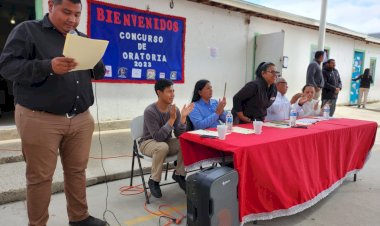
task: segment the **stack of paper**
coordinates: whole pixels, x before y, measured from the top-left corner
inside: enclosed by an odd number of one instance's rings
[[[264,124],[263,125],[268,127],[283,128],[290,128],[289,123],[288,121],[267,121],[269,122],[264,122]]]
[[[318,121],[322,121],[320,119],[316,118],[300,118],[302,119],[298,119],[296,120],[296,124],[303,125],[309,125],[317,123]]]
[[[204,130],[196,130],[192,131],[190,131],[188,132],[192,134],[205,135],[214,136],[218,136],[218,133],[216,131]]]
[[[253,129],[248,129],[240,127],[233,127],[232,130],[232,132],[236,133],[245,134],[253,134],[255,133]]]

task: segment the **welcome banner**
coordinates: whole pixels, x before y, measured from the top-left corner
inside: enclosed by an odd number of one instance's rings
[[[150,83],[155,83],[156,79],[163,78],[169,79],[177,83],[184,83],[184,60],[185,32],[186,20],[185,18],[166,15],[97,1],[88,0],[88,23],[87,32],[90,38],[108,40],[109,44],[103,59],[106,69],[105,79],[98,81],[109,82]]]

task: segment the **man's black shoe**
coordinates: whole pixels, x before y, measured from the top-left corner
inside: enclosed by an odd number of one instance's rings
[[[69,222],[69,225],[72,226],[106,226],[107,224],[108,223],[104,221],[93,217],[91,216],[90,216],[85,219],[80,221],[73,222]]]
[[[159,182],[157,182],[153,180],[150,178],[148,182],[148,185],[152,195],[157,198],[161,198],[162,196],[161,190],[160,187]]]
[[[186,183],[185,176],[178,175],[177,176],[176,171],[174,171],[172,177],[172,179],[178,183],[182,190],[183,189],[186,193]]]

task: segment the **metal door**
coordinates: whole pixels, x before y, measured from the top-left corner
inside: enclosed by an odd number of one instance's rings
[[[283,51],[284,47],[284,39],[285,33],[286,32],[282,31],[276,33],[264,34],[256,36],[255,49],[255,66],[254,71],[256,71],[257,66],[262,62],[271,62],[275,64],[277,68],[277,71],[282,72]]]

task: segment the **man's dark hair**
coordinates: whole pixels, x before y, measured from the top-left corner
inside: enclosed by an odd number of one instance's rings
[[[330,62],[335,61],[335,59],[329,59],[328,58],[327,63],[332,63]]]
[[[62,4],[62,1],[64,0],[52,0],[55,6],[56,5]],[[75,4],[79,4],[78,3],[82,5],[81,0],[68,0],[71,2]]]
[[[315,59],[317,59],[321,57],[322,56],[324,56],[324,51],[317,51],[315,54]]]
[[[196,82],[198,83],[195,84],[192,100],[191,102],[195,102],[201,99],[201,95],[200,97],[199,92],[200,91],[209,83],[211,82],[208,80],[203,79]]]
[[[161,79],[157,80],[154,87],[155,89],[156,94],[158,95],[157,91],[159,90],[159,91],[163,92],[165,88],[169,87],[173,85],[173,82],[171,80],[165,79]]]

